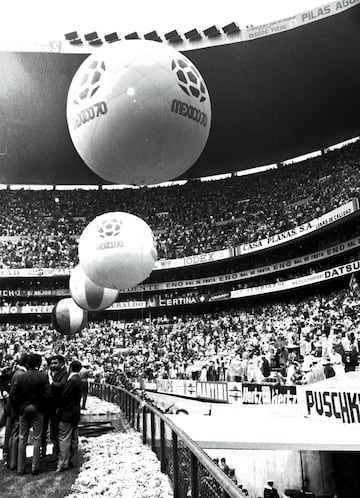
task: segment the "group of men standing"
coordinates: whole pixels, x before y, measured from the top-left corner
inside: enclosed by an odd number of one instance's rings
[[[25,473],[26,449],[31,426],[33,433],[33,453],[31,470],[32,474],[38,474],[40,466],[40,458],[46,456],[49,428],[50,438],[53,444],[53,455],[57,462],[57,472],[61,472],[72,466],[78,466],[78,423],[80,419],[80,405],[84,389],[84,384],[80,376],[82,365],[79,360],[73,360],[67,369],[64,356],[56,354],[47,360],[48,370],[41,370],[42,358],[40,354],[32,353],[20,357],[11,379],[9,395],[5,404],[6,424],[3,458],[10,470],[16,471],[20,475]]]

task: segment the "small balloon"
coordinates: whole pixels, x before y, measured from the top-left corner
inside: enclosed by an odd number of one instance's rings
[[[105,288],[94,283],[88,278],[80,264],[78,264],[71,272],[69,283],[70,292],[73,299],[78,306],[85,310],[92,311],[98,311],[106,309],[114,303],[118,295],[118,291],[114,289]]]
[[[70,298],[66,298],[59,301],[54,307],[52,313],[52,323],[55,329],[59,332],[66,335],[72,335],[77,333],[81,330],[86,326],[88,317],[88,313],[81,308]]]
[[[110,212],[97,217],[87,225],[80,237],[79,244],[79,261],[87,277],[96,284],[103,287],[120,290],[138,285],[148,277],[152,271],[157,257],[157,253],[152,231],[145,221],[134,215],[122,212]]]

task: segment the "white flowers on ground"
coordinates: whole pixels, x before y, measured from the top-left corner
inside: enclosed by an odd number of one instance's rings
[[[80,445],[83,451],[85,461],[80,470],[79,476],[72,487],[72,493],[66,498],[93,498],[97,497],[118,498],[171,498],[173,494],[167,476],[160,471],[160,463],[149,447],[142,445],[139,434],[132,430],[126,433],[113,433],[93,438],[81,438]]]
[[[142,444],[140,435],[132,429],[125,433],[115,432],[92,438],[80,437],[80,447],[84,456],[84,461],[77,478],[72,487],[72,492],[66,498],[172,498],[173,493],[167,476],[160,471],[160,463],[149,447]],[[95,415],[121,413],[117,405],[104,401],[92,396],[88,397],[86,415]]]
[[[86,411],[81,411],[85,415],[99,415],[116,414],[120,413],[120,407],[117,405],[100,399],[94,396],[88,396],[86,405],[87,407]]]

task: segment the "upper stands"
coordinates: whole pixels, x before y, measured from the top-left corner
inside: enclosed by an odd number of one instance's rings
[[[116,190],[39,191],[15,190],[2,190],[0,198],[0,268],[24,268],[55,267],[68,268],[77,265],[77,239],[86,225],[95,217],[107,211],[126,211],[139,216],[149,223],[156,236],[159,258],[172,259],[231,247],[246,242],[252,242],[289,229],[320,216],[358,195],[360,185],[359,160],[360,145],[358,141],[343,148],[303,162],[258,174],[205,182],[191,181],[181,186]]]

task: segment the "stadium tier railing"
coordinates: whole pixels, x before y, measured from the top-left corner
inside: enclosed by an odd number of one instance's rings
[[[105,384],[92,383],[89,386],[89,394],[96,396],[106,401],[119,405],[124,416],[132,428],[142,434],[143,444],[149,445],[160,461],[161,471],[167,474],[172,482],[174,498],[240,498],[244,496],[241,491],[196,443],[170,419],[160,411],[137,395],[123,388]]]

